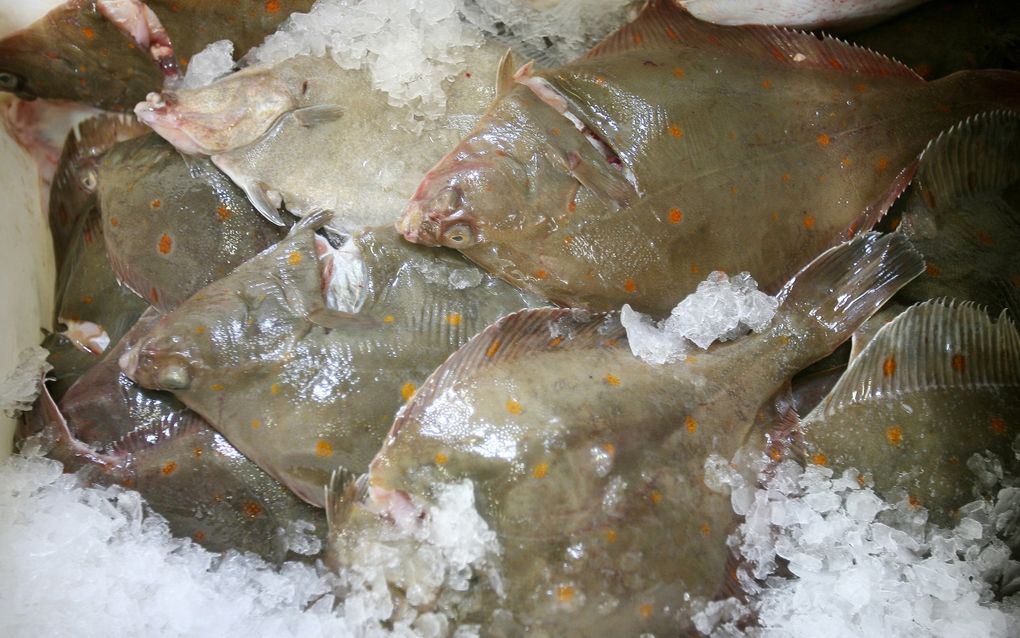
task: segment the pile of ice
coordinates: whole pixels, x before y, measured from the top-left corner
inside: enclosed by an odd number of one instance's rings
[[[492,551],[495,539],[475,512],[471,483],[450,486],[430,515],[431,525],[423,527],[415,551],[404,564],[393,565],[381,547],[354,570],[335,575],[322,566],[292,562],[275,569],[253,554],[207,552],[189,539],[172,538],[164,519],[148,511],[138,493],[118,488],[81,488],[73,475],[63,474],[60,464],[31,451],[0,461],[0,625],[0,636],[74,635],[79,637],[121,635],[257,637],[302,636],[440,636],[453,627],[442,615],[404,610],[401,620],[388,623],[395,607],[385,583],[396,569],[406,581],[416,572],[419,580],[411,583],[424,598],[439,585],[464,588],[473,566]],[[476,627],[459,628],[459,636],[474,635]],[[294,529],[298,542],[304,530]],[[341,601],[334,592],[346,593]]]
[[[907,501],[885,503],[850,469],[837,478],[829,467],[810,465],[806,470],[792,460],[781,463],[764,489],[751,489],[730,464],[717,457],[706,462],[706,483],[716,488],[733,490],[733,509],[747,518],[730,540],[745,559],[749,572],[737,571],[743,586],[753,599],[748,607],[731,600],[712,604],[696,618],[700,631],[715,636],[742,635],[735,627],[753,615],[760,625],[743,635],[792,637],[927,636],[1020,636],[1020,564],[1010,559],[1010,547],[1000,538],[1015,539],[1020,518],[1020,488],[1002,487],[993,501],[978,500],[960,508],[960,523],[953,529],[943,529],[927,524],[927,511]],[[784,562],[792,577],[776,574],[780,562]],[[987,467],[986,458],[971,464]]]
[[[207,45],[205,49],[192,56],[189,62],[185,76],[181,84],[181,89],[190,89],[202,87],[231,72],[234,66],[233,52],[235,47],[230,40],[220,40]]]
[[[634,310],[628,305],[623,305],[620,320],[626,330],[632,354],[650,363],[661,364],[683,359],[690,348],[690,342],[703,349],[717,341],[732,340],[751,331],[762,331],[771,321],[778,306],[778,300],[758,290],[756,281],[746,271],[730,279],[724,272],[714,271],[698,286],[697,290],[680,302],[666,319],[655,323],[648,316]]]
[[[0,382],[0,411],[13,418],[17,412],[28,411],[39,395],[42,375],[53,368],[47,361],[49,353],[46,349],[39,346],[32,346],[19,352],[18,359],[13,369]]]

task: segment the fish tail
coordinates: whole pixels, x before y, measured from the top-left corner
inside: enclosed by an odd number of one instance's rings
[[[803,339],[807,347],[797,348],[809,359],[808,363],[832,351],[900,289],[924,271],[924,259],[905,237],[894,234],[869,233],[824,252],[795,276],[780,292],[781,306],[773,327],[779,339],[792,327],[791,338]]]
[[[998,109],[1020,110],[1020,71],[997,69],[980,69],[957,72],[930,84],[935,87],[945,87],[947,93],[956,97],[936,104],[936,110],[945,111],[961,118],[978,113]]]

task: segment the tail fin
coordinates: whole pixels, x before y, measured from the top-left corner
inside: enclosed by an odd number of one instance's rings
[[[854,330],[869,317],[900,289],[924,270],[923,258],[904,237],[895,234],[883,235],[870,233],[825,251],[786,284],[779,295],[782,302],[774,326],[787,322],[803,326],[806,319],[810,322],[803,330],[807,336],[821,339],[819,356],[826,354],[850,337]]]

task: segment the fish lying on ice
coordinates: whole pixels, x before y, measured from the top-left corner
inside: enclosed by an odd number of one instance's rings
[[[313,231],[327,219],[328,212],[305,217],[285,240],[237,268],[233,273],[203,289],[164,318],[126,354],[121,363],[127,375],[145,387],[168,390],[211,423],[240,450],[309,503],[322,506],[324,487],[336,466],[362,473],[381,443],[397,409],[450,353],[491,322],[536,301],[501,281],[483,273],[453,251],[435,251],[404,243],[389,226],[367,231],[353,238],[363,260],[362,294],[355,313],[327,310],[317,255],[317,239]]]
[[[109,151],[100,165],[98,194],[106,249],[118,279],[161,311],[170,310],[206,285],[226,275],[236,267],[282,238],[286,232],[259,215],[236,186],[205,159],[193,158],[187,160],[157,135],[151,134],[118,145]]]
[[[854,467],[874,482],[876,492],[887,500],[907,497],[912,504],[925,506],[932,522],[950,527],[956,524],[956,509],[983,494],[981,482],[971,471],[975,455],[995,454],[1008,474],[1016,471],[1017,460],[1012,447],[1020,426],[1020,335],[1004,312],[993,322],[985,311],[971,304],[938,300],[915,305],[882,328],[851,365],[832,391],[802,422],[807,458],[815,463],[840,468]]]
[[[35,432],[42,432],[52,446],[47,454],[65,464],[65,471],[76,471],[85,482],[102,485],[116,484],[138,491],[152,509],[167,519],[174,536],[190,538],[212,551],[252,551],[270,561],[279,562],[288,556],[287,532],[294,533],[297,520],[307,522],[321,537],[327,527],[322,512],[306,505],[232,447],[224,438],[170,394],[140,388],[121,374],[117,360],[126,343],[158,316],[150,311],[118,347],[112,349],[102,362],[90,369],[66,394],[58,409],[45,387],[26,427]]]
[[[604,315],[569,309],[539,309],[516,312],[484,330],[434,372],[397,417],[366,478],[331,493],[331,561],[343,566],[356,542],[394,524],[413,528],[439,486],[471,479],[480,515],[497,535],[501,549],[498,582],[482,583],[464,595],[464,622],[487,622],[494,608],[513,615],[516,635],[534,632],[544,635],[674,635],[688,627],[696,605],[728,590],[726,538],[736,521],[729,499],[704,484],[706,457],[714,453],[728,459],[745,444],[762,455],[769,429],[756,420],[797,370],[830,352],[902,285],[922,271],[923,261],[902,236],[869,234],[826,252],[790,281],[773,322],[761,332],[719,345],[679,363],[655,367],[633,356],[615,314]]]
[[[732,25],[756,24],[806,28],[855,29],[877,23],[897,15],[923,3],[928,0],[678,0],[680,4],[699,19],[719,24]]]
[[[139,118],[185,153],[212,155],[212,161],[232,179],[267,218],[282,225],[281,208],[301,217],[314,210],[329,209],[337,214],[329,226],[348,233],[366,226],[390,223],[414,189],[420,176],[470,129],[494,95],[489,74],[506,50],[491,40],[465,54],[467,58],[460,73],[445,85],[447,100],[445,113],[433,121],[411,122],[409,109],[389,106],[387,93],[373,87],[369,70],[343,69],[328,57],[298,56],[270,65],[247,68],[201,88],[162,92],[136,108]]]
[[[586,58],[558,68],[536,71],[527,65],[513,75],[508,64],[501,67],[499,96],[471,134],[427,174],[397,225],[409,241],[455,247],[491,273],[564,305],[610,310],[626,303],[643,312],[663,316],[710,271],[749,272],[767,292],[774,292],[796,270],[827,247],[872,226],[906,185],[918,154],[941,131],[973,113],[1020,104],[1020,73],[971,70],[927,84],[900,63],[835,40],[771,27],[729,27],[707,24],[664,2],[650,2],[638,19],[597,46]]]
[[[1020,290],[1020,113],[1000,111],[978,115],[953,127],[931,142],[922,155],[917,174],[902,208],[902,219],[898,228],[925,256],[927,272],[900,292],[901,299],[916,302],[941,297],[972,301],[987,306],[995,313],[1008,306],[1015,317],[1020,307],[1010,307],[1008,289]]]
[[[245,51],[273,31],[292,11],[308,11],[314,0],[235,0],[228,2],[213,0],[71,0],[54,9],[31,25],[0,40],[0,89],[27,98],[39,97],[83,102],[106,109],[128,110],[149,92],[160,89],[164,78],[176,76],[178,60],[182,63],[210,43],[220,39],[231,39],[238,50]]]

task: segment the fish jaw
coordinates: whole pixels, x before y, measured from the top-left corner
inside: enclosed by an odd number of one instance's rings
[[[214,151],[205,147],[188,130],[182,123],[182,119],[174,110],[161,93],[151,92],[146,96],[146,100],[137,104],[134,109],[135,114],[140,121],[148,126],[182,152],[190,155],[210,154]]]

